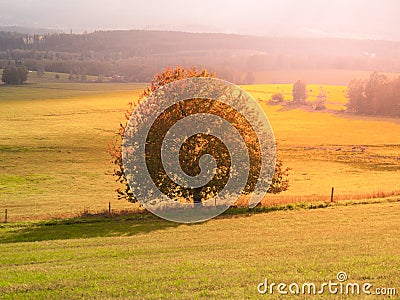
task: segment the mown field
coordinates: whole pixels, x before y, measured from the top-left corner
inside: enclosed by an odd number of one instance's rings
[[[113,219],[88,219],[23,223],[0,225],[0,299],[107,299],[111,298],[146,299],[283,299],[286,295],[273,294],[259,295],[256,286],[267,278],[269,283],[298,283],[313,282],[318,286],[330,280],[337,283],[336,274],[343,270],[348,276],[348,282],[367,283],[372,284],[371,292],[375,293],[376,288],[396,288],[397,295],[390,299],[398,299],[400,276],[400,231],[400,202],[331,207],[325,209],[281,211],[247,216],[225,217],[194,225],[181,225],[150,217],[142,219],[137,217]],[[300,295],[300,298],[317,298],[348,299],[346,295]],[[354,299],[386,299],[387,297],[360,294],[350,297]]]
[[[267,101],[275,92],[282,92],[290,100],[290,85],[260,85],[244,86],[260,103],[270,119],[278,144],[278,154],[291,169],[291,189],[279,196],[267,196],[264,204],[284,204],[310,201],[322,209],[300,209],[294,205],[287,205],[286,210],[255,214],[244,211],[239,214],[228,214],[201,224],[182,225],[165,221],[147,214],[126,215],[112,218],[96,217],[74,217],[85,211],[92,212],[105,210],[110,202],[114,212],[136,207],[128,203],[115,200],[115,184],[110,174],[112,170],[108,162],[107,146],[123,117],[127,102],[134,100],[145,86],[138,84],[98,84],[55,82],[50,80],[39,80],[20,87],[0,86],[0,212],[7,208],[10,222],[0,224],[0,299],[102,299],[115,298],[138,299],[246,299],[265,298],[257,293],[257,285],[266,278],[271,282],[298,283],[313,282],[317,285],[335,279],[339,271],[347,272],[350,282],[371,283],[374,288],[396,288],[398,299],[400,276],[400,198],[399,193],[400,145],[399,141],[400,125],[397,119],[354,116],[340,112],[346,100],[344,86],[322,86],[327,92],[330,112],[313,112],[302,109],[268,105]],[[321,85],[309,85],[311,102],[318,94]],[[331,186],[335,186],[335,204],[328,205]],[[378,296],[355,295],[354,299],[374,299]],[[341,298],[325,293],[314,298]],[[276,299],[283,298],[276,293],[264,297]]]
[[[114,211],[133,208],[131,204],[117,200],[114,191],[116,186],[111,175],[112,170],[106,150],[117,129],[129,101],[135,100],[144,87],[144,84],[108,84],[57,82],[35,79],[34,83],[16,87],[0,86],[0,212],[7,208],[10,221],[26,219],[46,219],[50,217],[70,217],[86,211],[93,212],[107,209],[109,201]],[[313,112],[285,107],[268,105],[267,101],[275,92],[281,92],[289,101],[291,92],[291,84],[276,85],[258,85],[244,86],[260,103],[270,119],[278,145],[278,155],[292,170],[290,175],[291,185],[290,190],[278,196],[268,196],[264,201],[274,203],[329,200],[330,188],[334,186],[336,199],[358,199],[399,194],[400,145],[399,141],[400,125],[398,120],[378,117],[362,117],[339,113],[346,101],[346,86],[332,86],[308,85],[310,102],[314,100],[321,88],[327,92],[327,105],[333,112]]]

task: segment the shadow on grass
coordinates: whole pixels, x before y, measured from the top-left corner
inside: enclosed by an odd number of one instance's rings
[[[171,222],[157,217],[149,213],[135,213],[127,215],[122,214],[113,218],[108,218],[105,213],[97,215],[85,215],[70,219],[29,222],[0,224],[0,243],[32,242],[54,240],[79,239],[101,237],[131,236],[139,234],[143,234],[158,230],[179,227],[180,223]],[[246,208],[232,207],[216,218],[246,217],[256,213],[263,213],[278,210],[294,209],[289,205],[280,207],[259,207],[252,209]],[[185,224],[188,225],[200,225],[203,223]]]
[[[5,224],[0,227],[0,243],[30,242],[52,240],[77,239],[101,237],[126,236],[130,236],[148,233],[153,231],[176,227],[181,224],[171,222],[155,217],[148,215],[139,215],[137,216],[118,218],[77,218],[65,220],[28,223]]]
[[[14,223],[0,224],[0,243],[6,243],[29,242],[53,240],[78,239],[101,237],[116,237],[131,236],[180,226],[181,224],[164,220],[149,213],[137,213],[135,214],[118,216],[114,218],[109,218],[102,216],[98,216],[82,217],[70,219],[39,222]],[[300,203],[256,207],[251,209],[246,207],[232,207],[220,215],[215,219],[222,219],[242,217],[248,217],[254,214],[303,209],[321,209],[334,206],[342,206],[366,204],[389,202],[400,202],[400,198],[384,198],[380,200],[374,199],[355,201]],[[201,226],[202,223],[185,224],[185,225],[196,226]]]

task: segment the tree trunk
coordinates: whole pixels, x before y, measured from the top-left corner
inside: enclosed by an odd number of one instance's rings
[[[202,187],[197,187],[199,188],[193,188],[193,198],[195,205],[196,203],[200,204],[201,207],[202,205],[201,188]]]

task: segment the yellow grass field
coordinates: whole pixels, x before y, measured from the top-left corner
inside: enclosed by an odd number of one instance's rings
[[[343,86],[326,85],[314,84],[307,84],[308,92],[308,101],[313,102],[317,101],[317,96],[319,95],[320,91],[324,91],[326,94],[326,105],[327,109],[342,111],[346,110],[347,97],[346,99],[347,91],[347,87]],[[242,87],[253,96],[253,97],[261,102],[270,100],[272,96],[277,93],[281,93],[286,101],[292,101],[292,92],[293,84],[261,84],[259,85],[243,85]]]
[[[292,188],[284,194],[296,194],[303,195],[309,193],[318,195],[328,191],[332,185],[344,193],[370,192],[378,190],[400,189],[400,139],[400,120],[391,118],[357,116],[341,113],[313,112],[296,109],[291,110],[281,106],[272,106],[261,100],[260,104],[269,118],[274,131],[279,150],[278,154],[286,164],[293,168]],[[314,101],[316,96],[319,92],[317,88],[322,88],[327,91],[327,103],[338,106],[346,103],[346,87],[340,86],[326,86],[308,85],[309,91],[309,101]],[[289,101],[292,85],[262,85],[242,86],[245,90],[251,93],[256,99],[269,99],[274,90],[282,92]]]
[[[93,212],[107,209],[109,201],[114,211],[134,208],[133,204],[116,200],[114,179],[110,175],[112,171],[106,151],[107,145],[123,120],[123,115],[129,101],[135,100],[145,85],[134,84],[95,84],[73,83],[47,84],[34,83],[21,87],[10,87],[0,86],[0,212],[8,208],[9,220],[37,219],[72,216],[86,211]],[[315,112],[270,105],[266,102],[275,92],[282,92],[286,99],[290,99],[291,85],[253,85],[242,87],[256,98],[269,117],[278,145],[278,155],[291,170],[290,175],[290,189],[278,196],[266,196],[265,203],[281,203],[305,201],[329,201],[331,187],[335,186],[335,199],[360,199],[400,194],[400,123],[398,119],[354,116],[341,112],[346,101],[346,86],[332,86],[308,85],[310,100],[313,101],[321,88],[327,91],[328,102],[336,112]]]

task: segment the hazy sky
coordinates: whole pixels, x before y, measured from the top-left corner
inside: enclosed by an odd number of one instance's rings
[[[179,30],[199,32],[217,32],[282,36],[333,36],[363,38],[371,38],[400,39],[400,0],[281,0],[277,1],[259,0],[203,0],[199,1],[183,0],[158,0],[148,1],[126,0],[63,0],[0,0],[0,25],[15,25],[19,26],[53,28],[78,31],[100,29],[158,29]]]

